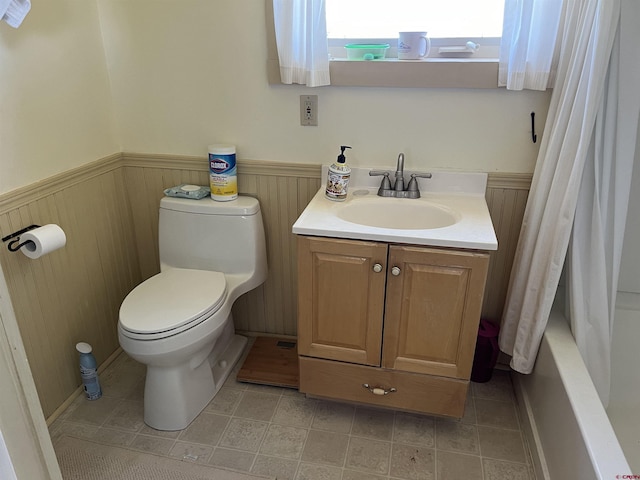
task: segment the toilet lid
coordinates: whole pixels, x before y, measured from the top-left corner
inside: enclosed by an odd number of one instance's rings
[[[120,326],[135,337],[161,338],[175,334],[192,327],[209,317],[219,309],[226,297],[226,282],[224,274],[220,272],[173,268],[156,275],[145,281],[128,294],[120,307]]]

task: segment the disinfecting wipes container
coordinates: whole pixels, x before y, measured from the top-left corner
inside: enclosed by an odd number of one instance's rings
[[[219,144],[215,144],[208,147],[211,198],[217,201],[230,201],[237,199],[237,179],[236,156],[236,150],[234,145]]]

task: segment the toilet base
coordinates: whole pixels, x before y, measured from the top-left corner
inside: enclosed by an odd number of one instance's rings
[[[144,396],[144,422],[149,426],[157,430],[169,431],[182,430],[188,426],[195,418],[209,403],[222,386],[242,354],[247,343],[247,338],[243,336],[232,334],[232,338],[227,341],[227,348],[221,353],[213,351],[208,358],[195,368],[186,364],[171,368],[147,366],[147,372]]]

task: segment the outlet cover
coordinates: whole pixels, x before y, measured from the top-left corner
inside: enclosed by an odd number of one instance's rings
[[[318,126],[318,95],[300,95],[300,124],[303,126]]]

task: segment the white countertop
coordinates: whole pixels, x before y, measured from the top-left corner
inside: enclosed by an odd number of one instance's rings
[[[487,174],[480,173],[432,172],[433,177],[429,179],[418,179],[422,198],[416,199],[383,198],[376,195],[382,177],[369,177],[370,168],[353,168],[346,201],[338,202],[327,199],[324,194],[325,186],[323,185],[294,224],[292,231],[296,234],[329,237],[358,239],[432,246],[485,250],[497,250],[497,241],[485,198]],[[459,220],[452,225],[440,228],[418,229],[403,229],[374,227],[346,221],[338,217],[339,210],[350,204],[363,200],[370,202],[380,202],[381,208],[389,201],[401,206],[402,202],[413,204],[430,203],[443,206],[455,212]],[[404,178],[407,183],[411,172],[407,171]],[[323,167],[323,179],[326,178],[327,167]],[[393,185],[393,171],[389,177]]]

